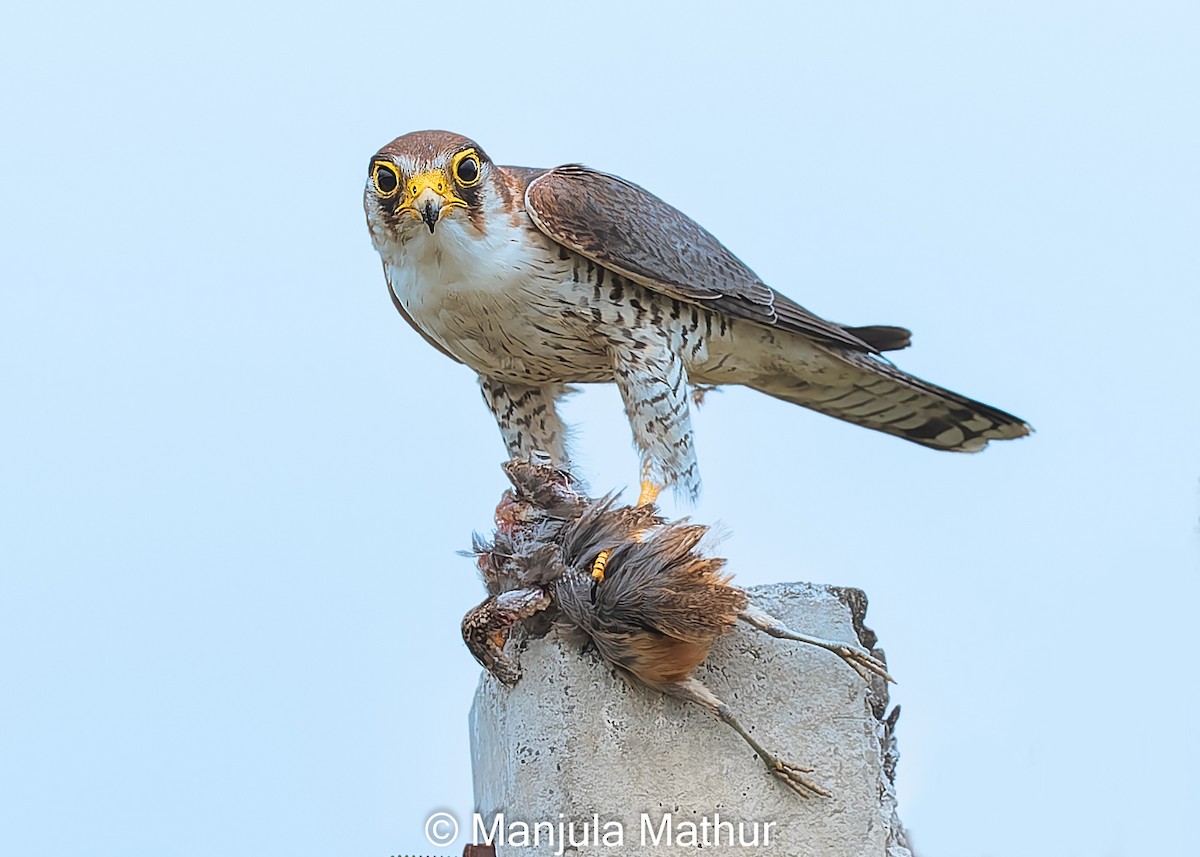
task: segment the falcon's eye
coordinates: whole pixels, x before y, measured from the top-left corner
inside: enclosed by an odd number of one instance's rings
[[[470,186],[479,181],[481,173],[481,166],[479,158],[474,149],[468,149],[456,156],[453,165],[454,178],[462,187]]]
[[[374,186],[378,195],[382,198],[388,198],[396,194],[400,185],[398,172],[394,166],[385,162],[377,162],[374,166],[372,174]]]

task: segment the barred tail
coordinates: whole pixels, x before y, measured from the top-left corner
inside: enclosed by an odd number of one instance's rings
[[[1015,439],[1029,434],[1032,428],[1018,417],[917,378],[876,357],[837,349],[835,353],[842,365],[829,384],[818,383],[813,374],[806,378],[782,378],[777,375],[749,385],[771,396],[815,410],[833,417],[935,449],[962,452],[981,451],[989,441]]]

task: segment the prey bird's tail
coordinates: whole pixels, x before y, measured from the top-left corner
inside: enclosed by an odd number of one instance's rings
[[[805,378],[789,377],[774,373],[753,379],[749,385],[771,396],[809,408],[842,420],[899,437],[933,449],[962,452],[979,452],[992,440],[1014,439],[1030,434],[1031,427],[1016,416],[920,379],[873,355],[837,348],[829,348],[837,358],[835,371],[815,374],[806,373]]]

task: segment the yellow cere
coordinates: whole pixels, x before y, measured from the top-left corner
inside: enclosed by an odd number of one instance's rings
[[[401,209],[412,209],[414,201],[426,190],[431,190],[443,199],[443,205],[447,207],[456,206],[467,207],[467,203],[455,194],[444,169],[434,169],[416,175],[408,181],[405,203]]]

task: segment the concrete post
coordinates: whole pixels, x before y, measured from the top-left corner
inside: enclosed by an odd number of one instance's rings
[[[802,799],[774,778],[735,732],[697,707],[633,685],[595,655],[557,637],[529,640],[521,658],[524,678],[510,691],[485,673],[480,683],[470,717],[475,803],[483,832],[506,837],[494,840],[500,855],[690,855],[698,847],[742,855],[805,855],[809,857],[912,857],[896,812],[894,719],[884,720],[887,697],[882,681],[869,685],[835,655],[812,646],[775,639],[745,626],[719,641],[695,675],[728,704],[760,743],[786,761],[813,768],[812,778],[833,792],[831,798]],[[748,588],[752,601],[800,632],[875,646],[875,635],[861,624],[867,601],[859,590],[795,583]]]

